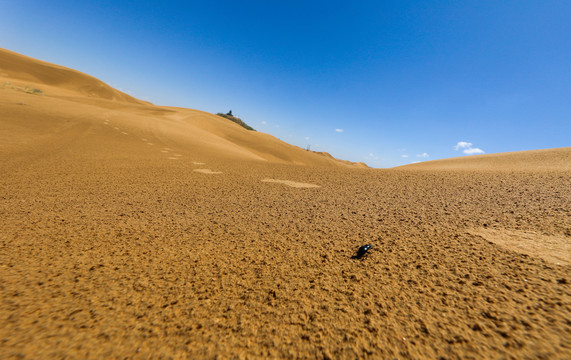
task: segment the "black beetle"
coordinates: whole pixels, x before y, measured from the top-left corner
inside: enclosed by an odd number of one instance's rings
[[[373,247],[369,244],[361,246],[358,250],[357,253],[353,258],[357,259],[361,259],[363,256],[367,254],[367,252]]]

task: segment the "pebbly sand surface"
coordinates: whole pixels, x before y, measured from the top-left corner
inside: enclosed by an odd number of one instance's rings
[[[55,84],[46,76],[36,82],[5,66],[2,57],[28,64],[20,73],[30,74],[43,64],[2,51],[0,55],[0,80],[12,82],[0,90],[0,275],[0,357],[11,359],[149,359],[271,359],[380,359],[571,359],[571,269],[569,247],[571,240],[571,148],[552,150],[552,156],[539,155],[543,167],[536,166],[537,151],[519,153],[517,167],[499,167],[496,156],[485,167],[480,159],[476,168],[464,157],[465,166],[441,166],[437,163],[383,170],[368,169],[295,148],[265,134],[254,134],[209,114],[191,110],[159,107],[111,92],[79,94],[74,81]],[[362,260],[351,259],[359,246],[370,243],[373,248]],[[26,82],[44,89],[44,96],[21,91]],[[104,87],[90,79],[97,90]]]

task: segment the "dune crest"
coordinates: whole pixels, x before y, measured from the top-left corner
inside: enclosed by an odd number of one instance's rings
[[[408,170],[455,170],[514,171],[571,171],[571,147],[565,147],[561,148],[544,149],[492,154],[476,155],[429,161],[396,167],[397,169]]]
[[[101,81],[91,76],[72,69],[31,58],[5,49],[0,49],[0,77],[32,84],[42,88],[42,85],[57,88],[56,92],[69,92],[77,95],[136,104],[149,104],[146,102],[142,101],[115,89]]]

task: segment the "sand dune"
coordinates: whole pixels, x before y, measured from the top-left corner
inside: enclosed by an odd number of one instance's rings
[[[125,133],[130,134],[128,130],[145,138],[165,137],[186,147],[226,157],[314,166],[333,166],[366,167],[363,163],[356,164],[339,160],[290,145],[268,134],[247,131],[238,125],[216,115],[196,110],[156,106],[136,99],[113,88],[90,76],[74,70],[36,60],[4,49],[0,49],[0,80],[3,85],[3,97],[13,99],[19,98],[28,91],[38,90],[37,97],[42,99],[23,97],[25,105],[34,101],[37,112],[55,115],[54,109],[66,107],[58,117],[76,118],[80,114],[82,121],[99,121],[103,109],[107,121],[111,121],[116,128],[123,124]],[[7,117],[18,119],[28,113],[29,108],[15,106],[5,107]]]
[[[97,79],[78,71],[30,58],[5,49],[0,49],[0,77],[18,83],[22,82],[32,85],[37,88],[45,88],[51,90],[58,94],[71,94],[132,103],[137,104],[142,104],[146,103],[114,89]]]
[[[400,169],[415,170],[482,170],[505,171],[547,171],[551,170],[560,171],[571,171],[571,147],[560,148],[524,151],[494,154],[490,154],[470,156],[430,161],[407,165],[399,167]]]
[[[444,160],[387,170],[367,169],[286,144],[270,135],[248,131],[225,119],[197,110],[156,106],[131,98],[82,73],[0,50],[0,85],[0,110],[0,358],[19,359],[185,358],[288,359],[567,359],[571,358],[571,281],[568,249],[571,241],[571,172],[568,165],[569,148]],[[353,258],[359,246],[370,243],[373,249],[361,261]]]

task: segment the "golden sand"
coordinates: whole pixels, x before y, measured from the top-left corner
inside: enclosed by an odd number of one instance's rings
[[[397,169],[373,170],[291,146],[267,134],[248,131],[223,118],[200,111],[156,106],[133,98],[79,72],[0,50],[0,127],[0,357],[21,359],[152,358],[202,358],[437,359],[500,358],[571,359],[571,312],[569,246],[571,239],[571,200],[569,159],[571,148],[482,156],[428,163]],[[351,259],[358,247],[370,243],[373,249],[362,260]],[[320,187],[299,188],[299,183]]]

